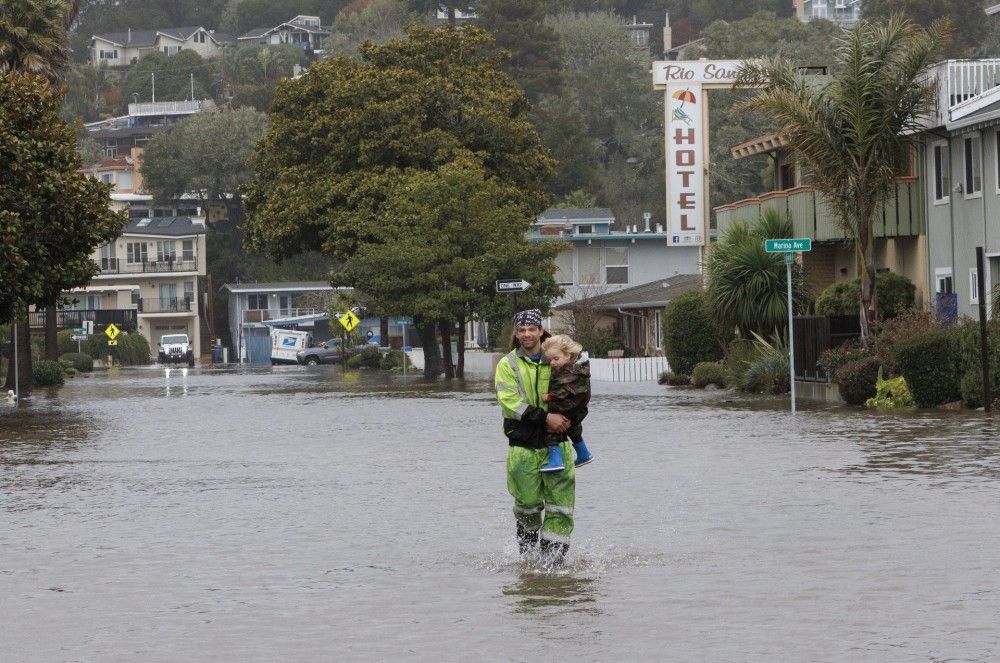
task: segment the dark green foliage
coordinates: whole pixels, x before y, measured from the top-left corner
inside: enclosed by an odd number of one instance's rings
[[[915,300],[915,285],[904,276],[889,272],[878,272],[875,279],[877,298],[876,310],[880,320],[890,319],[903,311],[913,307]],[[837,282],[827,287],[816,300],[816,312],[820,315],[858,315],[860,308],[860,279]]]
[[[578,329],[574,336],[575,340],[581,344],[591,357],[598,358],[604,358],[608,356],[608,352],[612,350],[621,349],[623,344],[620,338],[610,331],[602,329],[591,329],[586,331]]]
[[[788,393],[790,389],[790,381],[789,358],[786,352],[768,352],[751,361],[741,377],[739,384],[740,390],[753,393],[772,394],[779,394]]]
[[[207,99],[212,97],[212,69],[200,55],[192,50],[183,50],[170,56],[158,51],[153,51],[141,57],[137,63],[130,68],[122,86],[123,105],[135,101],[133,93],[137,94],[138,102],[151,102],[154,82],[151,74],[155,74],[155,92],[157,101],[178,101],[190,99],[191,81],[191,74],[194,74],[194,89],[195,99]]]
[[[121,333],[117,339],[118,343],[114,346],[109,346],[107,337],[102,333],[91,336],[84,346],[92,358],[104,360],[110,355],[114,363],[123,366],[138,366],[147,365],[152,361],[149,343],[143,335],[137,332]]]
[[[981,346],[979,322],[971,320],[965,320],[953,329],[957,337],[957,349],[959,356],[959,361],[963,375],[961,388],[963,400],[970,407],[979,407],[983,405]],[[987,352],[990,376],[991,394],[994,398],[1000,396],[1000,322],[992,320],[987,323]],[[966,397],[967,388],[973,394],[977,394],[974,406]]]
[[[542,96],[556,94],[563,83],[560,68],[561,45],[559,37],[550,25],[545,22],[546,6],[545,0],[481,0],[477,5],[478,25],[495,36],[497,48],[510,52],[510,58],[504,63],[504,69],[520,86],[531,103],[535,104]]]
[[[855,341],[848,341],[837,347],[824,351],[818,358],[817,363],[829,379],[834,379],[836,374],[837,369],[846,364],[868,357],[872,356],[871,351],[865,348]]]
[[[38,360],[33,362],[32,369],[33,378],[35,385],[45,387],[55,387],[64,385],[64,371],[62,366],[57,361],[43,360]]]
[[[957,347],[955,334],[945,330],[936,330],[915,335],[900,342],[896,348],[896,357],[899,369],[909,386],[918,407],[931,407],[958,400],[960,396],[960,388],[959,353]]]
[[[370,345],[364,348],[357,356],[360,357],[360,366],[367,368],[379,368],[382,358],[380,351],[378,346]]]
[[[691,386],[691,376],[683,373],[675,373],[671,371],[662,372],[658,379],[658,384],[672,386]]]
[[[915,308],[901,311],[891,318],[877,323],[876,328],[877,335],[874,340],[874,350],[881,362],[886,376],[895,375],[899,373],[896,357],[896,347],[901,341],[920,333],[939,329],[940,326],[932,313]]]
[[[731,380],[731,376],[725,366],[719,363],[713,362],[701,362],[694,366],[691,376],[691,384],[697,388],[704,388],[709,385],[713,385],[719,388],[725,388],[729,386]]]
[[[984,396],[982,374],[981,369],[975,368],[971,368],[966,370],[960,382],[960,392],[963,403],[966,407],[973,408],[978,408],[984,406]]]
[[[730,342],[725,355],[725,362],[733,378],[733,384],[739,387],[742,383],[743,376],[753,361],[758,358],[759,354],[758,350],[752,340],[737,337]]]
[[[401,350],[393,349],[382,357],[379,367],[383,370],[401,370],[405,359],[406,365],[408,369],[412,368],[412,362],[404,354]]]
[[[876,387],[880,366],[878,359],[872,356],[868,356],[854,361],[849,361],[838,368],[835,373],[835,377],[841,398],[850,405],[864,405],[867,400],[875,396],[877,391]]]
[[[70,353],[61,354],[59,358],[59,362],[66,362],[79,372],[92,372],[94,367],[93,358],[87,354],[75,352],[68,352]]]
[[[348,358],[347,363],[347,369],[357,369],[362,367],[363,361],[363,357],[359,354],[353,356]]]
[[[945,57],[952,58],[969,57],[970,53],[993,21],[984,15],[983,8],[986,3],[980,0],[868,0],[863,3],[865,17],[885,18],[897,13],[901,13],[920,25],[929,26],[934,22],[947,17],[952,23],[954,37],[945,49]]]
[[[664,352],[671,370],[678,373],[690,374],[698,362],[711,362],[721,359],[722,353],[719,341],[721,334],[708,303],[706,293],[700,289],[680,295],[668,304],[662,317]]]

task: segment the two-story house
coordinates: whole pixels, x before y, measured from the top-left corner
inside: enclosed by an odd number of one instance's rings
[[[331,34],[329,29],[321,25],[320,17],[300,15],[272,27],[255,28],[238,37],[237,42],[242,45],[261,44],[273,45],[286,44],[291,44],[306,50],[321,50],[323,41]]]
[[[170,55],[176,54],[182,50],[193,50],[206,59],[220,56],[226,46],[236,42],[231,36],[198,26],[189,27],[163,28],[152,30],[128,30],[124,32],[106,33],[91,36],[90,61],[92,65],[106,65],[110,67],[127,67],[136,63],[143,55],[155,51]]]
[[[861,19],[862,5],[861,0],[794,0],[795,15],[800,21],[807,22],[816,19],[825,19],[839,24],[850,25]]]
[[[102,148],[105,157],[110,159],[125,155],[131,155],[132,148],[144,148],[155,134],[167,132],[177,121],[200,112],[212,112],[216,110],[215,101],[207,100],[129,103],[127,115],[85,124],[84,126],[88,133]]]

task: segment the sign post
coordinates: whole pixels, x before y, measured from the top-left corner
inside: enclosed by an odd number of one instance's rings
[[[410,317],[396,317],[390,319],[390,324],[401,326],[402,330],[403,344],[402,342],[403,364],[403,376],[406,377],[406,365],[408,357],[407,353],[406,332],[406,327],[413,324],[414,320]]]
[[[811,238],[796,238],[794,239],[769,239],[764,242],[765,251],[769,253],[784,253],[786,272],[786,285],[788,316],[789,375],[790,382],[791,414],[796,414],[794,355],[793,307],[791,267],[794,262],[794,253],[811,251]]]

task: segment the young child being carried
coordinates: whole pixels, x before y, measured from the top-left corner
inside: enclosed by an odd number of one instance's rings
[[[544,397],[548,404],[548,411],[566,416],[570,421],[570,427],[565,434],[546,433],[549,456],[549,462],[539,470],[544,473],[561,471],[565,469],[560,443],[568,436],[572,442],[576,455],[574,466],[578,467],[592,462],[594,458],[587,448],[582,435],[582,421],[588,413],[588,405],[590,398],[590,368],[589,361],[580,344],[567,335],[559,334],[546,339],[542,344],[542,349],[552,369],[549,392]]]

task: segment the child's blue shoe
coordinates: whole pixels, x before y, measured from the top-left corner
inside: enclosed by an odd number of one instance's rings
[[[575,466],[579,467],[590,463],[594,460],[594,456],[589,451],[583,439],[578,442],[574,442],[573,445],[576,455]]]
[[[565,468],[561,449],[561,445],[548,445],[549,458],[548,463],[540,469],[540,472],[545,473],[549,473],[563,471]]]

